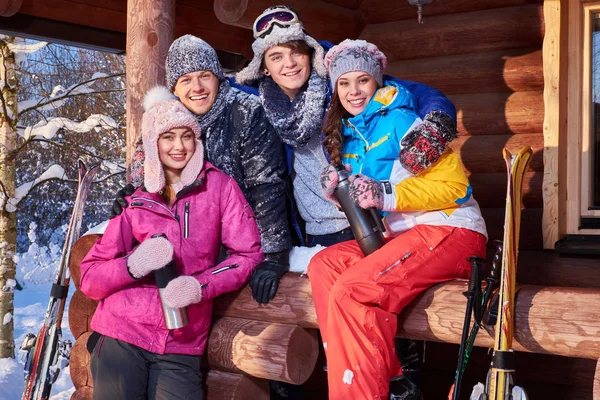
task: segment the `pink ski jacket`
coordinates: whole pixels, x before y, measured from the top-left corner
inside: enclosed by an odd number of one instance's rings
[[[235,181],[207,162],[194,183],[180,191],[174,204],[170,209],[158,194],[154,194],[138,189],[128,200],[129,205],[122,213],[111,220],[104,234],[82,261],[80,289],[89,297],[100,301],[90,326],[97,332],[159,354],[171,353],[195,355],[203,354],[206,345],[212,314],[213,298],[223,293],[238,289],[247,282],[254,267],[264,259],[260,245],[260,238],[253,211]],[[166,329],[158,292],[152,274],[136,281],[127,270],[127,258],[139,244],[158,233],[165,234],[174,247],[174,260],[181,275],[193,275],[203,285],[202,300],[187,307],[189,323],[180,329],[170,330]],[[221,243],[226,248],[229,258],[217,264]]]

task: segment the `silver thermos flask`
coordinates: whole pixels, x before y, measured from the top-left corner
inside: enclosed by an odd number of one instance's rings
[[[164,300],[163,293],[168,283],[178,276],[177,268],[173,260],[163,267],[154,271],[154,276],[156,284],[158,288],[166,325],[167,329],[176,329],[185,326],[188,322],[188,320],[186,308],[173,308],[168,306]],[[152,237],[167,237],[163,234],[157,234]]]
[[[372,253],[383,246],[386,242],[383,234],[385,228],[377,211],[373,208],[367,210],[360,207],[350,198],[349,190],[348,173],[343,166],[336,167],[339,177],[339,181],[334,194],[349,222],[350,226],[362,252],[366,256]]]

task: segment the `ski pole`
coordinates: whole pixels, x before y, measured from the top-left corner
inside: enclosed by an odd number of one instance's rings
[[[471,263],[471,273],[468,285],[468,290],[462,294],[467,297],[467,302],[460,346],[454,384],[451,389],[449,398],[453,400],[457,400],[460,392],[460,385],[463,373],[463,360],[465,357],[466,346],[469,335],[469,331],[472,314],[474,313],[474,307],[476,303],[475,297],[481,297],[481,284],[480,279],[481,271],[481,267],[484,260],[479,257],[469,257],[468,259]]]

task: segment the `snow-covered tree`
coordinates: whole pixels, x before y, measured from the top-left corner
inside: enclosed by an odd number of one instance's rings
[[[2,88],[0,119],[0,320],[0,358],[14,357],[14,345],[12,320],[13,306],[13,290],[16,284],[15,257],[18,251],[26,252],[32,236],[37,239],[35,249],[42,249],[46,245],[61,246],[64,239],[64,229],[70,217],[77,180],[76,159],[82,159],[88,164],[101,164],[101,172],[89,197],[85,212],[88,225],[95,224],[106,218],[109,211],[108,206],[124,177],[125,128],[124,61],[122,56],[10,37],[0,36],[0,84]],[[31,236],[31,226],[41,229]]]

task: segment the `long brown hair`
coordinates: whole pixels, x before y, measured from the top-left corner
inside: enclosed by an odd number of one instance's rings
[[[333,93],[330,103],[330,107],[328,112],[323,131],[325,135],[324,144],[330,156],[332,166],[338,166],[342,164],[342,155],[341,150],[343,143],[343,138],[342,134],[343,130],[342,119],[347,118],[351,116],[342,105],[336,88]]]

